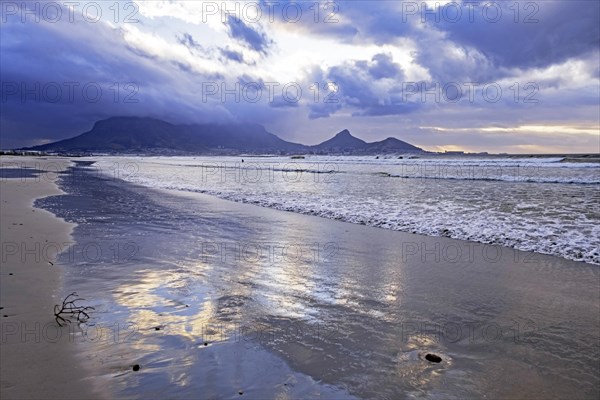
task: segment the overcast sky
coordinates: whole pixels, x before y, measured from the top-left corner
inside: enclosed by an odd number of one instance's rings
[[[393,136],[432,151],[457,150],[520,153],[600,152],[600,10],[598,1],[576,1],[438,2],[380,1],[292,2],[279,0],[252,2],[192,1],[2,2],[0,36],[2,96],[0,100],[0,148],[10,148],[39,144],[73,136],[90,129],[95,120],[119,115],[154,116],[174,123],[227,122],[231,121],[259,123],[286,140],[315,145],[344,129],[365,140],[374,141]]]

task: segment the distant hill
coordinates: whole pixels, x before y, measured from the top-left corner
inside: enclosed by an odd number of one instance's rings
[[[352,151],[361,150],[367,148],[368,144],[366,142],[351,135],[349,131],[346,129],[334,135],[334,137],[315,146],[311,146],[315,151],[319,151],[331,153],[332,152],[336,153],[339,152]]]
[[[387,138],[382,141],[370,143],[368,145],[368,151],[375,153],[386,153],[409,152],[420,152],[424,151],[420,148],[403,141],[397,139],[392,137]]]
[[[390,152],[420,152],[420,148],[394,138],[389,138],[380,142],[368,143],[351,135],[348,130],[343,130],[330,139],[316,146],[307,146],[286,141],[267,131],[263,126],[256,124],[206,124],[176,125],[158,119],[139,117],[112,117],[95,123],[91,130],[71,138],[26,149],[49,152],[86,153],[142,153],[165,154],[187,153],[200,154],[238,154],[242,153],[271,154],[313,153],[318,154],[374,154]]]
[[[311,146],[311,150],[320,153],[341,153],[364,154],[394,153],[405,152],[422,152],[423,150],[410,144],[391,137],[379,142],[368,143],[351,135],[349,131],[346,129],[337,134],[332,138],[315,146]]]
[[[147,118],[115,117],[96,122],[91,130],[72,138],[33,147],[33,150],[49,151],[112,152],[132,152],[153,149],[176,149],[185,148],[193,152],[203,152],[209,149],[199,141],[191,139],[189,133],[181,127],[157,119]]]
[[[253,124],[244,125],[240,124],[231,124],[225,125],[215,124],[175,125],[158,119],[134,117],[115,117],[96,122],[91,130],[75,137],[30,148],[31,150],[67,152],[157,152],[165,150],[194,153],[235,152],[291,152],[304,150],[305,146],[299,144],[288,142],[266,131],[261,125]]]

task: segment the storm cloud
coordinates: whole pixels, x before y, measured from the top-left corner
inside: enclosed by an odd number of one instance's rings
[[[255,51],[261,53],[266,53],[267,50],[271,42],[264,33],[259,32],[252,27],[248,25],[241,19],[230,15],[227,19],[226,25],[227,25],[231,38],[238,40],[242,42]]]
[[[533,144],[543,150],[544,143],[576,145],[585,150],[598,145],[598,138],[587,133],[577,137],[560,131],[561,127],[597,127],[600,123],[597,110],[600,85],[600,3],[584,1],[564,2],[454,2],[435,7],[433,2],[366,2],[281,3],[277,8],[260,0],[261,17],[249,18],[247,14],[234,15],[227,9],[204,15],[202,2],[143,2],[134,18],[115,21],[107,4],[102,3],[103,17],[93,22],[90,16],[62,6],[62,18],[44,12],[36,2],[3,3],[0,29],[1,79],[0,147],[21,147],[65,138],[89,129],[96,120],[117,115],[150,116],[181,123],[227,121],[261,123],[280,136],[311,144],[347,127],[373,141],[393,135],[432,149],[449,144],[484,150],[499,143],[491,139],[490,126],[542,125],[551,127],[543,141],[539,132],[502,133],[503,151]],[[301,88],[295,100],[290,102],[282,87]],[[206,87],[214,89],[215,95],[206,96]],[[455,102],[457,89],[462,96]]]

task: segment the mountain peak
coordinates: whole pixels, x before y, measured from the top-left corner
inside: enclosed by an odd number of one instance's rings
[[[338,133],[332,138],[314,147],[318,150],[325,151],[340,151],[353,150],[364,147],[368,144],[364,141],[351,135],[347,129],[345,129]]]
[[[405,142],[394,137],[390,137],[378,142],[373,142],[368,144],[370,150],[374,152],[384,152],[382,153],[391,152],[419,152],[423,150],[406,142]]]
[[[349,131],[348,129],[344,129],[335,135],[335,137],[353,137]]]

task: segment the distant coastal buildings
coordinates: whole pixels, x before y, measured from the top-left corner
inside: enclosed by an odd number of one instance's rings
[[[49,154],[47,153],[42,151],[26,150],[0,150],[0,156],[46,156]]]
[[[481,155],[489,155],[489,153],[487,152],[481,152],[475,153],[460,151],[447,151],[447,150],[442,154],[449,155],[474,155],[472,154]]]

